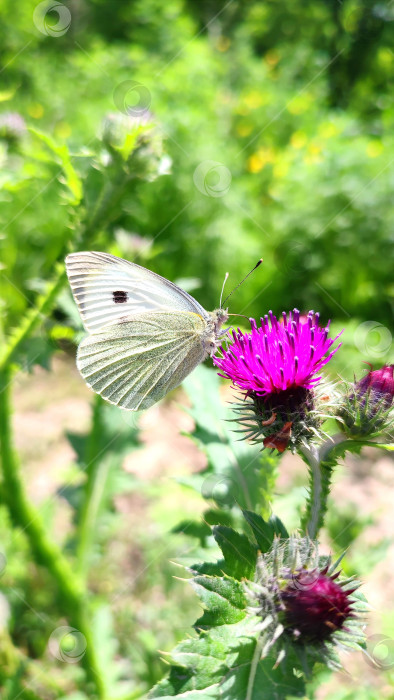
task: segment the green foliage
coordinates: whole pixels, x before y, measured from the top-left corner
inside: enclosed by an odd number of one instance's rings
[[[216,372],[200,365],[185,381],[183,385],[192,402],[192,406],[188,411],[194,420],[195,426],[190,436],[207,457],[207,465],[205,469],[187,479],[183,479],[182,483],[201,493],[204,499],[215,502],[217,509],[206,511],[210,524],[214,524],[215,513],[219,524],[227,525],[235,520],[241,509],[259,510],[266,515],[270,513],[270,498],[277,473],[277,457],[261,452],[258,446],[252,446],[239,439],[236,423],[236,414],[227,408],[220,399],[219,386],[219,379]],[[218,510],[232,514],[233,520],[229,520],[230,515],[225,515],[224,521]],[[243,518],[238,521],[244,526]]]
[[[0,542],[7,556],[0,601],[0,687],[5,700],[141,698],[163,675],[166,668],[156,651],[174,647],[197,612],[195,603],[174,580],[168,558],[205,560],[188,568],[204,610],[196,623],[193,637],[179,643],[169,657],[171,672],[151,696],[261,700],[306,695],[298,660],[291,656],[273,672],[274,657],[258,661],[258,638],[247,615],[243,579],[252,579],[258,550],[266,553],[276,537],[287,538],[287,528],[270,512],[279,458],[237,440],[235,415],[221,402],[219,380],[213,371],[201,366],[185,383],[194,426],[189,435],[206,457],[206,468],[167,486],[132,477],[123,470],[123,459],[140,448],[139,425],[99,399],[92,400],[92,418],[88,431],[66,433],[73,455],[51,500],[33,505],[24,484],[25,464],[16,455],[12,439],[10,391],[17,373],[51,370],[53,355],[73,354],[83,329],[66,284],[63,260],[68,251],[86,248],[101,249],[143,264],[173,280],[182,279],[208,309],[217,307],[222,278],[228,269],[233,287],[262,255],[265,263],[231,298],[229,311],[258,316],[270,309],[318,307],[324,318],[334,317],[339,331],[345,324],[344,345],[331,364],[348,378],[364,359],[380,364],[389,359],[390,346],[378,329],[388,330],[392,320],[391,199],[390,153],[394,144],[394,111],[391,99],[394,65],[391,43],[393,9],[373,0],[250,2],[230,2],[219,8],[207,0],[154,0],[118,3],[95,0],[67,3],[72,22],[65,33],[53,36],[32,18],[37,2],[1,0],[0,179],[1,225],[0,423],[3,478],[0,488]],[[79,663],[66,663],[49,653],[50,635],[65,623],[75,625],[89,643]],[[366,521],[345,513],[327,522],[338,549],[356,542]],[[328,494],[331,471],[346,451],[357,454],[365,444],[392,451],[393,445],[351,441],[334,446],[321,465],[324,499]],[[124,84],[132,79],[142,86],[150,108],[144,119],[129,118]],[[363,571],[386,554],[386,538],[363,558],[355,552],[343,565],[351,573]],[[129,578],[131,593],[115,589],[119,571]],[[121,519],[115,503],[130,497],[133,505]],[[164,508],[155,519],[154,504],[169,499],[170,525]],[[70,522],[58,532],[57,515],[66,507]],[[198,494],[207,504],[201,516],[192,512]],[[293,486],[283,507],[301,499]],[[359,331],[363,319],[373,319],[374,330]],[[150,523],[138,515],[142,500],[149,513]],[[129,537],[133,547],[119,553],[120,541]],[[56,9],[47,15],[48,27],[56,24]],[[332,697],[351,698],[345,691]]]
[[[217,527],[212,531],[224,557],[224,566],[218,561],[218,569],[222,570],[221,575],[202,575],[196,572],[190,582],[202,602],[204,613],[195,624],[197,636],[183,641],[174,649],[169,658],[171,668],[168,678],[158,684],[149,697],[173,697],[198,698],[196,692],[204,690],[204,697],[233,700],[243,697],[249,700],[261,700],[265,698],[300,697],[306,692],[299,661],[289,655],[284,664],[274,669],[275,658],[262,654],[256,617],[248,612],[248,602],[243,581],[253,581],[256,564],[256,546],[245,536],[228,527]],[[245,514],[247,521],[254,523],[254,530],[260,536],[262,531],[273,534],[274,526],[260,518],[251,518],[251,514]],[[275,518],[275,528],[285,533],[283,524]],[[200,570],[200,565],[194,565],[192,571]]]

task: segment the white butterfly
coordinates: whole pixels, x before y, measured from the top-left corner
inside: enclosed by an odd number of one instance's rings
[[[149,407],[179,385],[188,374],[209,355],[214,355],[226,330],[220,330],[228,318],[227,310],[221,308],[208,313],[194,298],[170,281],[138,265],[102,252],[81,252],[68,255],[66,261],[68,278],[85,327],[89,334],[78,347],[77,366],[89,387],[110,402],[124,409],[135,411]]]

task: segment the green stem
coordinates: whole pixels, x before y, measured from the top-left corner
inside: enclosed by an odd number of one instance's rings
[[[86,481],[83,494],[83,498],[78,525],[78,536],[77,557],[80,574],[85,575],[88,562],[88,555],[93,541],[95,524],[107,481],[108,470],[110,466],[109,460],[104,460],[101,448],[102,426],[101,414],[103,402],[99,395],[94,396],[92,424],[87,446],[85,458],[86,466]]]
[[[308,464],[310,472],[310,491],[305,514],[303,518],[301,527],[311,539],[316,539],[323,524],[328,505],[327,502],[330,491],[332,472],[337,460],[330,458],[329,452],[338,444],[347,438],[342,434],[337,434],[322,444],[319,450],[314,444],[307,448],[304,446],[301,451],[304,461]]]
[[[262,652],[264,640],[262,635],[257,640],[252,659],[251,663],[245,700],[249,700],[253,697],[253,693],[255,681],[258,665],[261,659]]]
[[[318,451],[314,445],[308,448],[304,447],[302,451],[304,458],[307,462],[310,469],[310,494],[306,513],[304,517],[306,521],[306,533],[311,539],[315,539],[320,528],[322,519],[322,512],[325,508],[325,504],[323,500],[322,476],[320,467]]]
[[[58,547],[49,539],[39,514],[27,498],[20,475],[18,463],[13,450],[11,434],[11,415],[10,394],[12,371],[8,368],[0,372],[0,451],[3,480],[3,495],[14,525],[22,529],[25,533],[34,557],[37,562],[48,570],[56,582],[64,610],[71,626],[75,627],[86,639],[86,650],[81,662],[85,670],[87,678],[95,690],[95,695],[101,700],[105,699],[105,690],[91,633],[91,627],[86,612],[86,592],[80,580]]]
[[[42,319],[51,309],[67,278],[64,266],[59,266],[56,272],[54,280],[48,287],[47,291],[39,300],[38,304],[33,310],[29,310],[14,334],[12,336],[1,357],[0,364],[0,371],[9,365],[13,360],[16,352],[22,343],[30,336],[40,323]]]

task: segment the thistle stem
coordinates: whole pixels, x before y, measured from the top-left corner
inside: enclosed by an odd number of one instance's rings
[[[302,456],[304,460],[308,465],[310,470],[310,493],[305,514],[303,518],[302,528],[310,538],[315,539],[324,523],[324,519],[327,509],[327,501],[330,490],[333,469],[337,463],[338,457],[329,454],[337,445],[346,440],[346,438],[341,432],[334,436],[323,443],[319,449],[315,446],[308,447],[304,446],[301,451]]]
[[[261,658],[264,641],[263,637],[261,635],[257,640],[252,659],[250,667],[250,671],[249,675],[246,695],[244,700],[251,700],[253,696],[253,692],[254,686],[257,670],[258,664]]]
[[[104,492],[110,465],[109,461],[103,458],[103,451],[100,446],[100,440],[103,428],[102,421],[102,410],[103,402],[100,396],[96,395],[93,400],[93,407],[92,424],[85,455],[86,471],[86,480],[83,492],[83,498],[79,516],[77,536],[78,543],[77,548],[77,557],[80,574],[85,576],[88,563],[88,557],[93,541],[98,513]]]
[[[318,448],[313,445],[310,447],[302,447],[303,457],[310,469],[310,495],[304,520],[306,519],[306,533],[311,539],[315,539],[320,528],[319,524],[322,517],[321,513],[325,507],[323,500],[322,473],[321,472]]]
[[[55,580],[61,598],[64,611],[70,622],[86,639],[86,650],[80,661],[85,670],[87,679],[91,684],[95,696],[101,700],[105,699],[105,690],[91,632],[91,627],[86,612],[86,592],[79,577],[61,551],[48,537],[39,513],[28,500],[20,475],[19,467],[12,444],[10,395],[12,374],[10,368],[0,371],[0,451],[3,482],[2,495],[7,506],[14,526],[20,528],[25,533],[35,560],[47,569]]]

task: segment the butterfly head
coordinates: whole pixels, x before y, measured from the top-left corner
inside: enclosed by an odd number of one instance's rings
[[[222,326],[227,320],[229,316],[228,309],[219,308],[209,314],[210,318],[207,327],[207,332],[203,338],[204,348],[207,354],[208,354],[212,357],[216,352],[221,343],[221,338],[227,334],[227,330],[222,330]]]
[[[228,319],[229,318],[228,309],[219,308],[219,309],[214,310],[213,315],[214,315],[215,325],[215,331],[216,329],[219,331],[221,327]]]

